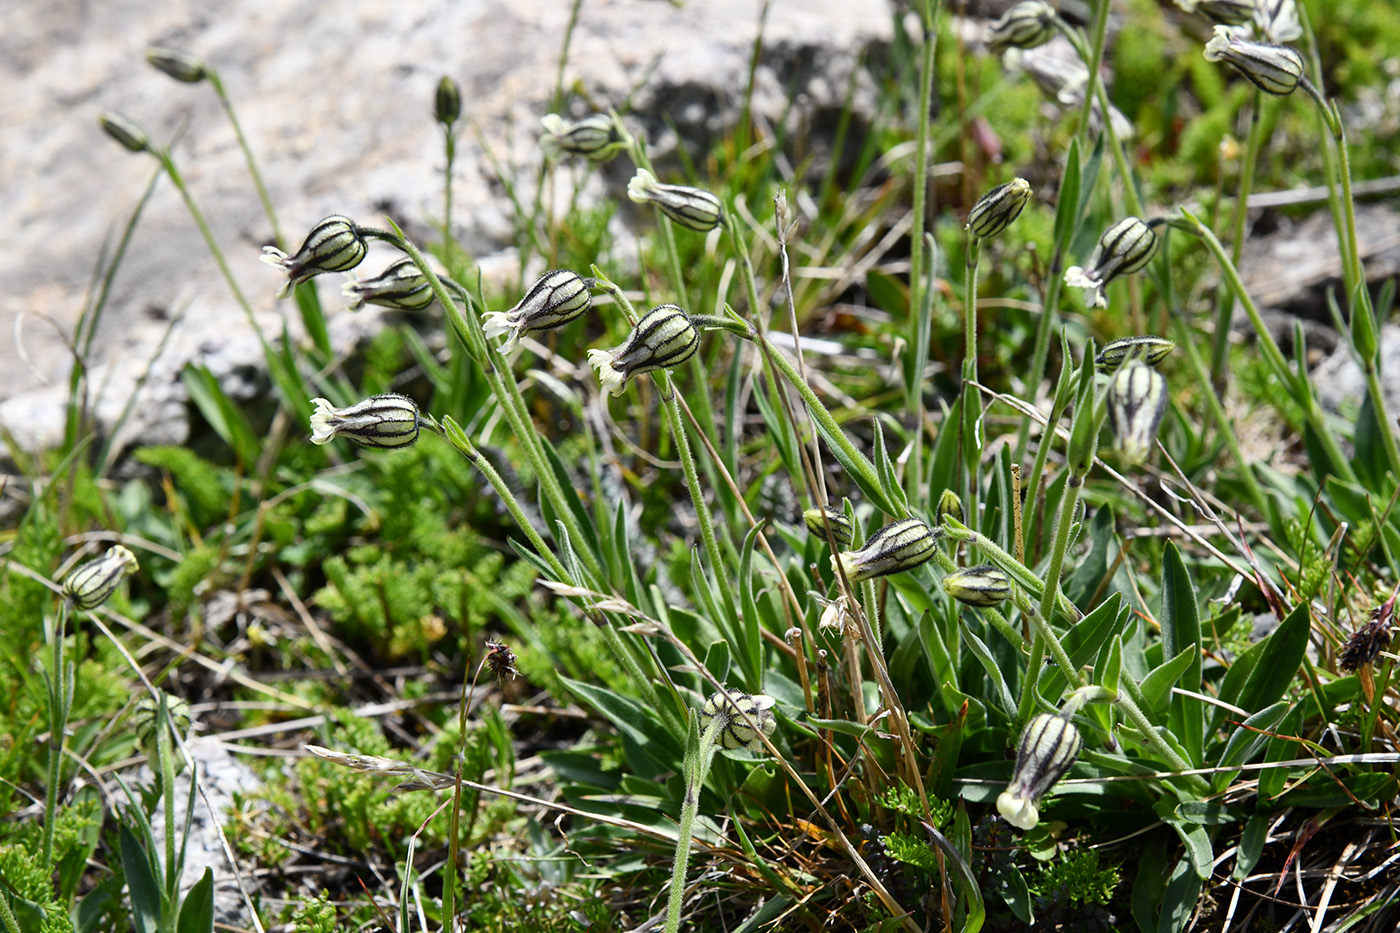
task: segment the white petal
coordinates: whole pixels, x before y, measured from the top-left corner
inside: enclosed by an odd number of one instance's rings
[[[312,442],[319,445],[327,444],[334,438],[335,432],[330,422],[330,417],[336,413],[335,407],[327,400],[323,398],[311,399],[316,408],[310,417],[310,424],[312,431]]]
[[[1030,799],[1014,795],[1009,788],[997,797],[997,807],[1000,814],[1013,826],[1024,831],[1029,831],[1037,825],[1039,820],[1038,808]]]
[[[635,202],[644,203],[651,199],[651,191],[657,184],[657,179],[651,173],[644,169],[638,168],[633,178],[628,182],[628,197]]]

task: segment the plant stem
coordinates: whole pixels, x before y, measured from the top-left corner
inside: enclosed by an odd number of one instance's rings
[[[1231,252],[1231,260],[1238,266],[1245,236],[1248,215],[1247,202],[1252,189],[1256,165],[1262,145],[1263,122],[1262,117],[1263,93],[1257,88],[1254,92],[1250,128],[1236,196]],[[1216,393],[1223,391],[1227,375],[1229,360],[1229,339],[1232,323],[1234,301],[1224,281],[1217,290],[1217,318],[1210,367],[1210,382]]]
[[[930,147],[930,115],[935,79],[935,57],[937,38],[934,2],[922,0],[920,20],[923,34],[913,191],[910,268],[909,340],[906,386],[906,407],[910,418],[914,449],[911,478],[906,484],[909,495],[917,503],[922,501],[919,492],[922,481],[922,430],[924,413],[922,375],[926,361],[931,323],[931,304],[926,301],[930,291],[923,275],[924,233],[926,225]]]
[[[982,406],[980,392],[975,386],[978,376],[977,343],[977,288],[980,254],[980,239],[969,233],[965,278],[964,310],[965,354],[962,369],[962,444],[967,483],[966,519],[970,527],[980,528],[980,460],[982,447],[980,438]]]
[[[685,793],[678,828],[678,833],[664,929],[665,933],[678,933],[680,922],[680,914],[684,898],[686,872],[695,819],[697,815],[701,790],[716,751],[716,739],[727,721],[724,715],[715,715],[700,734],[698,750],[694,757],[687,756],[685,764]]]
[[[265,213],[272,227],[276,245],[282,249],[286,250],[286,242],[281,231],[273,204],[253,154],[220,77],[213,67],[206,64],[206,74],[232,127],[239,145],[242,151]]]
[[[67,621],[71,610],[69,601],[65,598],[60,604],[58,617],[51,633],[50,670],[46,673],[49,717],[48,765],[40,866],[53,866],[53,847],[58,794],[61,780],[63,748],[73,692],[72,674],[64,656],[64,641]]]

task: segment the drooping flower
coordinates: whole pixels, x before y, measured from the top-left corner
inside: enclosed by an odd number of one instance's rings
[[[620,396],[628,379],[637,374],[676,366],[696,353],[699,343],[698,331],[683,310],[674,304],[664,304],[654,308],[641,318],[624,344],[612,350],[592,349],[587,352],[588,362],[596,369],[603,390]]]
[[[777,722],[771,710],[777,701],[772,697],[760,694],[751,695],[735,691],[720,691],[711,695],[700,710],[700,725],[702,733],[718,721],[718,741],[723,748],[731,750],[743,749],[753,752],[762,752],[763,745],[760,735],[771,736],[776,730]]]
[[[409,446],[417,440],[422,421],[416,403],[407,396],[391,393],[374,396],[344,409],[337,409],[328,400],[321,398],[311,399],[316,408],[310,418],[313,444],[323,445],[338,437],[344,437],[366,447],[389,449]]]
[[[356,281],[346,282],[342,287],[342,294],[351,300],[346,309],[357,312],[366,304],[404,311],[421,311],[431,305],[435,297],[429,282],[411,258],[405,257],[394,262],[377,276]]]
[[[638,168],[628,187],[629,199],[639,203],[653,203],[668,217],[679,225],[701,232],[708,231],[718,226],[722,219],[723,213],[721,202],[714,194],[699,188],[661,183],[647,170]]]
[[[208,67],[204,60],[190,54],[178,50],[160,47],[148,47],[145,54],[147,62],[153,67],[170,77],[183,83],[193,84],[202,82],[208,75]]]
[[[1012,825],[1023,831],[1033,829],[1039,821],[1038,802],[1070,769],[1082,748],[1082,739],[1065,710],[1059,714],[1039,713],[1030,720],[1020,738],[1015,769],[1008,787],[997,798],[997,810]]]
[[[1204,57],[1211,62],[1224,61],[1264,92],[1278,96],[1288,96],[1300,85],[1304,70],[1302,55],[1288,47],[1244,39],[1226,26],[1215,26],[1212,37],[1205,46]]]
[[[1110,226],[1102,235],[1089,260],[1088,267],[1071,266],[1064,273],[1065,286],[1084,288],[1086,302],[1100,307],[1106,307],[1102,289],[1114,278],[1140,270],[1154,255],[1157,244],[1156,235],[1149,224],[1136,217],[1127,217]]]
[[[812,534],[824,541],[826,537],[826,524],[830,525],[832,537],[837,545],[843,547],[849,545],[853,539],[853,531],[851,523],[842,511],[827,507],[806,510],[803,514],[804,522]]]
[[[62,594],[76,609],[93,610],[102,604],[113,594],[123,579],[139,570],[137,559],[131,551],[122,545],[113,545],[100,557],[81,564],[65,578],[62,587]]]
[[[1011,181],[992,188],[977,201],[970,212],[965,228],[970,235],[979,239],[986,239],[999,235],[1018,217],[1030,199],[1032,192],[1029,182],[1022,178],[1018,177]]]
[[[1109,342],[1094,360],[1099,372],[1110,374],[1114,373],[1125,363],[1135,359],[1139,360],[1154,368],[1176,348],[1174,342],[1160,337],[1147,335],[1122,338]]]
[[[975,607],[992,607],[1011,597],[1011,581],[1005,572],[988,563],[954,571],[945,575],[942,584],[944,591],[963,604]]]
[[[368,245],[358,226],[350,218],[340,215],[332,215],[319,222],[309,233],[297,252],[290,256],[274,246],[263,247],[262,261],[285,272],[289,280],[276,292],[279,299],[288,297],[297,285],[323,273],[348,271],[358,265],[368,253]]]
[[[1252,20],[1257,8],[1256,0],[1173,0],[1177,6],[1188,13],[1199,12],[1217,24],[1240,25],[1248,23]]]
[[[553,161],[567,155],[580,155],[593,162],[605,162],[623,148],[623,142],[618,138],[613,118],[606,114],[593,114],[576,121],[568,121],[557,114],[550,113],[540,119],[544,130],[539,139],[541,150],[546,159]]]
[[[1117,371],[1109,385],[1107,396],[1108,414],[1114,438],[1114,444],[1128,464],[1135,465],[1145,460],[1150,453],[1167,406],[1168,394],[1165,377],[1141,360],[1133,360],[1126,363]]]
[[[1011,48],[1027,49],[1042,45],[1050,41],[1055,35],[1057,14],[1053,6],[1043,0],[1025,0],[1012,7],[992,25],[988,40],[988,48],[996,54]]]
[[[150,148],[149,136],[144,127],[123,115],[105,111],[98,116],[99,125],[105,134],[131,152],[144,152]]]
[[[561,327],[583,315],[591,305],[590,289],[595,283],[595,279],[582,277],[570,270],[552,270],[541,276],[517,305],[505,312],[489,312],[483,315],[482,322],[485,335],[488,339],[504,334],[509,336],[499,349],[501,354],[510,353],[524,333]]]
[[[887,524],[872,535],[861,549],[841,553],[832,557],[833,570],[839,566],[851,584],[913,569],[933,558],[939,533],[919,519],[910,518]]]

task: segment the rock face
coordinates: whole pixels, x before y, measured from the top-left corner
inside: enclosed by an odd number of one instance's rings
[[[7,140],[0,152],[0,199],[9,239],[0,255],[0,421],[26,448],[53,444],[58,437],[72,352],[67,348],[106,237],[113,247],[157,165],[151,157],[123,150],[97,130],[98,112],[115,111],[143,124],[161,144],[179,136],[173,155],[263,330],[271,336],[296,323],[293,304],[276,302],[277,273],[257,262],[260,247],[274,239],[239,148],[209,84],[181,85],[143,63],[147,45],[169,46],[201,57],[218,69],[263,172],[286,239],[297,241],[320,217],[339,212],[373,224],[388,213],[420,241],[441,221],[442,134],[430,116],[435,86],[444,73],[460,82],[465,122],[454,179],[454,235],[476,257],[500,253],[512,236],[510,204],[479,140],[527,186],[535,178],[537,122],[551,99],[572,6],[567,0],[489,0],[313,3],[192,0],[161,5],[129,0],[59,0],[49,4],[16,4],[0,33],[0,118]],[[91,354],[99,420],[110,426],[130,403],[125,441],[180,442],[187,432],[186,397],[178,375],[188,361],[208,365],[236,398],[257,391],[261,351],[251,326],[168,178],[158,180],[115,277]],[[621,106],[630,99],[637,118],[664,150],[669,118],[689,144],[713,138],[737,118],[762,4],[749,0],[712,0],[676,6],[657,0],[590,0],[581,4],[563,78],[598,106]],[[756,113],[773,122],[787,114],[790,88],[797,93],[796,121],[841,105],[856,56],[889,42],[893,15],[891,0],[774,0],[767,15],[755,97]],[[336,327],[341,347],[374,322],[371,313]],[[340,308],[336,276],[320,292],[328,309]],[[362,269],[370,275],[385,264],[373,254]]]

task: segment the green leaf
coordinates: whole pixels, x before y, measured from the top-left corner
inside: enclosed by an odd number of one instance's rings
[[[1054,242],[1058,244],[1070,244],[1077,227],[1081,209],[1082,172],[1080,147],[1076,136],[1071,141],[1066,157],[1054,222]]]
[[[986,645],[968,628],[960,614],[959,621],[962,634],[970,649],[981,664],[989,679],[996,699],[1006,714],[1009,720],[1014,721],[1017,715],[1017,704],[1006,683],[999,665]]]
[[[1108,639],[1117,633],[1121,633],[1131,615],[1120,594],[1114,593],[1071,628],[1060,640],[1077,671],[1094,659]],[[1047,669],[1041,678],[1041,693],[1048,698],[1058,698],[1068,686],[1063,670],[1056,666]]]
[[[157,933],[162,915],[162,893],[146,850],[131,829],[123,824],[120,829],[119,842],[120,855],[127,882],[134,925],[137,933]]]
[[[1182,859],[1173,870],[1165,888],[1156,929],[1158,933],[1179,933],[1183,930],[1199,898],[1201,887],[1200,867],[1198,862],[1193,873],[1191,861]],[[1205,839],[1205,831],[1197,827],[1196,831]],[[1206,845],[1208,850],[1209,843],[1207,838]]]
[[[903,508],[901,514],[907,514],[908,507],[906,495],[900,484],[892,462],[885,445],[880,418],[873,418],[874,433],[874,462],[881,485],[888,498]]]
[[[175,933],[212,933],[214,921],[214,905],[213,896],[214,880],[212,869],[206,868],[205,872],[198,882],[189,890],[181,904]]]
[[[739,622],[738,660],[748,691],[756,693],[762,689],[762,645],[760,616],[754,592],[753,577],[753,556],[756,543],[765,525],[760,520],[750,528],[745,537],[740,554],[739,583],[742,612]]]
[[[1165,713],[1171,689],[1177,682],[1182,673],[1190,666],[1194,654],[1198,656],[1198,650],[1191,648],[1187,648],[1177,655],[1151,671],[1141,683],[1140,689],[1143,699],[1148,705],[1142,710],[1151,720],[1160,721]]]
[[[190,395],[191,400],[214,431],[228,445],[243,464],[249,468],[258,461],[262,448],[262,443],[242,409],[227,396],[218,380],[206,366],[189,365],[182,371],[181,379]]]
[[[1248,820],[1243,830],[1236,854],[1236,863],[1232,875],[1235,881],[1242,881],[1252,873],[1260,858],[1272,817],[1265,813],[1255,813]]]
[[[1309,784],[1290,791],[1278,798],[1277,804],[1282,807],[1305,807],[1321,809],[1355,806],[1355,799],[1374,809],[1380,801],[1394,797],[1396,792],[1396,779],[1394,775],[1383,773],[1358,773],[1334,778],[1326,774],[1317,775]]]
[[[1202,687],[1201,630],[1199,612],[1194,585],[1175,543],[1168,541],[1163,554],[1162,599],[1161,620],[1164,656],[1173,657],[1189,651],[1190,663],[1183,673],[1181,683],[1183,689],[1199,693]],[[1173,694],[1170,703],[1169,727],[1180,739],[1189,761],[1198,768],[1204,764],[1204,733],[1205,711],[1203,701],[1193,697]]]
[[[674,767],[681,750],[676,736],[668,732],[658,720],[659,712],[646,708],[635,700],[620,695],[608,689],[580,682],[567,677],[561,677],[562,682],[581,701],[599,712],[625,736],[646,751],[649,756],[666,767]]]
[[[1218,767],[1229,768],[1250,762],[1271,739],[1263,731],[1273,731],[1288,713],[1290,705],[1287,701],[1279,701],[1247,718],[1230,737],[1218,761]],[[1217,791],[1223,791],[1234,779],[1238,772],[1228,771],[1213,775],[1211,779]]]
[[[821,418],[814,417],[811,422],[831,453],[845,469],[849,478],[856,484],[870,501],[888,515],[901,516],[907,514],[907,510],[902,510],[884,491],[875,468],[871,462],[852,445],[849,450],[828,431]]]
[[[1241,689],[1237,705],[1246,710],[1259,710],[1278,701],[1296,677],[1306,649],[1310,632],[1310,611],[1307,603],[1300,603],[1261,644],[1267,644],[1267,657],[1264,663],[1256,665]]]

